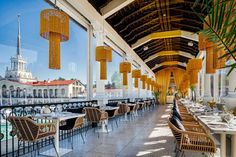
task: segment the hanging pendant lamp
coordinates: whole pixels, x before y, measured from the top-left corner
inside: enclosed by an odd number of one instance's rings
[[[195,59],[190,59],[188,63],[188,71],[191,77],[190,78],[190,84],[193,85],[197,83],[198,83],[198,73],[199,71],[202,67],[202,61],[201,59],[193,58]]]
[[[131,63],[129,62],[124,61],[126,62],[121,62],[120,65],[120,73],[124,74],[123,75],[123,85],[128,85],[128,78],[127,80],[128,76],[128,73],[132,72],[131,71]]]
[[[147,78],[147,90],[150,90],[151,80],[151,78]]]
[[[134,83],[134,87],[137,88],[138,88],[138,81],[140,80],[138,80],[141,76],[141,70],[137,69],[136,70],[132,70],[132,79],[133,77],[135,82]]]
[[[146,87],[146,85],[147,75],[141,75],[140,81],[141,79],[142,83],[142,89],[145,89]]]
[[[214,66],[214,47],[212,46],[210,46],[206,48],[206,74],[213,74],[217,71],[216,70]]]
[[[96,49],[96,61],[100,62],[100,79],[102,80],[106,80],[107,78],[107,62],[111,62],[112,60],[112,48],[108,46],[97,46]]]
[[[69,16],[65,13],[62,11],[54,9],[44,9],[46,10],[42,10],[40,14],[40,36],[42,36],[44,38],[49,40],[49,68],[52,69],[59,69],[61,68],[60,59],[60,42],[69,40]]]

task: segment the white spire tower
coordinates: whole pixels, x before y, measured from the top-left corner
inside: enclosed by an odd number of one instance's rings
[[[18,28],[17,41],[17,56],[18,56],[22,55],[20,54],[21,48],[21,43],[20,30],[20,14],[17,15],[18,19]]]
[[[27,70],[27,63],[22,56],[21,51],[21,44],[20,27],[20,14],[17,15],[18,25],[17,41],[16,50],[16,56],[11,57],[11,64],[9,69],[8,66],[6,70],[5,77],[6,79],[21,82],[32,82],[36,80],[32,75],[32,73],[28,71]]]

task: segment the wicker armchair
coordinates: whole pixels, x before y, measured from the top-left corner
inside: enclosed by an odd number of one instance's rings
[[[190,126],[183,129],[177,128],[169,119],[168,124],[176,140],[176,147],[177,151],[176,156],[184,156],[184,152],[187,151],[192,151],[208,153],[209,155],[214,156],[214,154],[216,151],[216,146],[213,139],[210,136],[203,132],[200,132],[198,129],[200,128],[195,128],[195,126]],[[191,131],[188,130],[190,129]]]
[[[108,127],[106,122],[108,119],[108,113],[104,111],[99,110],[98,108],[90,107],[86,107],[84,108],[88,122],[93,123],[100,123],[100,122],[105,124],[105,127],[108,133]],[[86,133],[88,131],[87,129]],[[99,138],[99,133],[98,136]]]
[[[126,114],[130,112],[130,107],[126,104],[120,104],[119,107],[118,113],[121,114]]]
[[[112,131],[114,127],[113,126],[113,121],[115,121],[117,128],[118,126],[117,118],[115,118],[118,114],[118,110],[120,109],[116,109],[111,111],[110,110],[110,115],[108,112],[108,115],[109,119],[113,119],[112,124],[111,122],[112,126]]]
[[[72,137],[71,135],[71,140],[72,148],[73,150],[73,136],[74,130],[79,129],[81,128],[84,123],[84,117],[77,117],[79,118],[75,118],[66,120],[66,124],[59,127],[60,130],[67,131],[71,131]],[[83,135],[81,130],[80,129],[80,134],[83,141],[83,143],[85,143]]]
[[[21,117],[13,116],[9,116],[7,119],[11,124],[13,128],[13,132],[14,130],[16,134],[18,139],[21,143],[25,142],[34,143],[32,142],[37,142],[37,149],[39,154],[39,150],[38,141],[49,137],[53,137],[52,139],[54,138],[54,136],[56,132],[55,124],[53,123],[48,123],[38,124],[36,123],[31,119],[27,117]],[[52,140],[53,145],[54,148],[57,155],[58,156],[59,156],[57,151],[55,148],[54,142]]]

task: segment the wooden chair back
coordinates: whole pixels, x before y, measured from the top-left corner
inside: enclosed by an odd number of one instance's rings
[[[86,107],[84,108],[88,121],[93,122],[99,122],[101,118],[101,112],[98,108],[90,107]]]
[[[36,140],[39,132],[39,126],[31,119],[27,117],[20,117],[14,116],[10,116],[7,118],[8,120],[16,131],[18,139],[25,141],[32,141]]]

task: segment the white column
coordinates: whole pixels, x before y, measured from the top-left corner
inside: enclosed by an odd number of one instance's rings
[[[88,50],[87,57],[87,98],[88,100],[92,100],[93,98],[93,60],[95,59],[94,56],[95,52],[93,52],[93,31],[92,26],[90,26],[87,32],[88,32],[88,48],[87,52]]]
[[[198,81],[195,92],[196,92],[196,99],[198,100],[200,96],[200,77],[201,73],[199,71],[198,76]]]
[[[142,86],[141,88],[142,84],[140,80],[140,79],[139,77],[138,86],[138,98],[141,98],[141,90]]]
[[[122,96],[123,98],[127,98],[127,86],[123,85],[123,80],[122,83]],[[123,74],[121,74],[122,76],[123,79]]]
[[[235,79],[236,77],[236,70],[234,69],[230,74],[228,77],[229,77],[229,87],[228,85],[229,91],[229,96],[232,97],[236,97],[236,91],[235,93],[236,83]]]
[[[147,88],[146,85],[145,85],[145,89],[142,89],[142,98],[146,99],[147,94],[146,94],[146,88]],[[143,84],[143,82],[142,83]],[[144,86],[142,85],[142,86]],[[146,84],[146,83],[145,84]]]
[[[96,98],[98,101],[98,105],[104,105],[104,99],[106,98],[105,91],[105,80],[101,80],[100,77],[100,62],[96,62]],[[93,23],[94,32],[96,37],[96,46],[100,46],[104,45],[104,40],[105,34],[103,30],[102,26],[98,25],[97,23]],[[96,53],[95,51],[94,53]]]
[[[214,96],[214,101],[219,101],[219,83],[218,85],[219,81],[219,75],[220,71],[218,70],[216,70],[216,73],[214,75],[214,89],[213,87],[214,91],[214,95],[213,98]]]
[[[220,71],[221,75],[221,84],[220,82],[221,86],[220,97],[224,97],[226,95],[225,91],[226,93],[226,70],[225,69],[221,69]]]
[[[133,98],[134,94],[133,95],[134,89],[133,91],[134,87],[133,82],[132,75],[130,72],[128,75],[128,98]]]
[[[133,71],[132,67],[132,61],[131,56],[127,55],[128,62],[130,62],[131,64],[131,72],[129,73],[128,74],[128,98],[133,98],[134,96],[133,91],[134,93],[134,88],[132,75],[132,69]]]
[[[201,70],[201,97],[204,97],[204,75],[205,75],[203,70]]]
[[[212,95],[211,97],[211,90],[210,92],[211,88],[210,79],[211,74],[206,74],[206,57],[203,61],[203,69],[204,81],[203,86],[204,90],[203,95],[205,99],[208,98],[206,99],[211,99]]]

